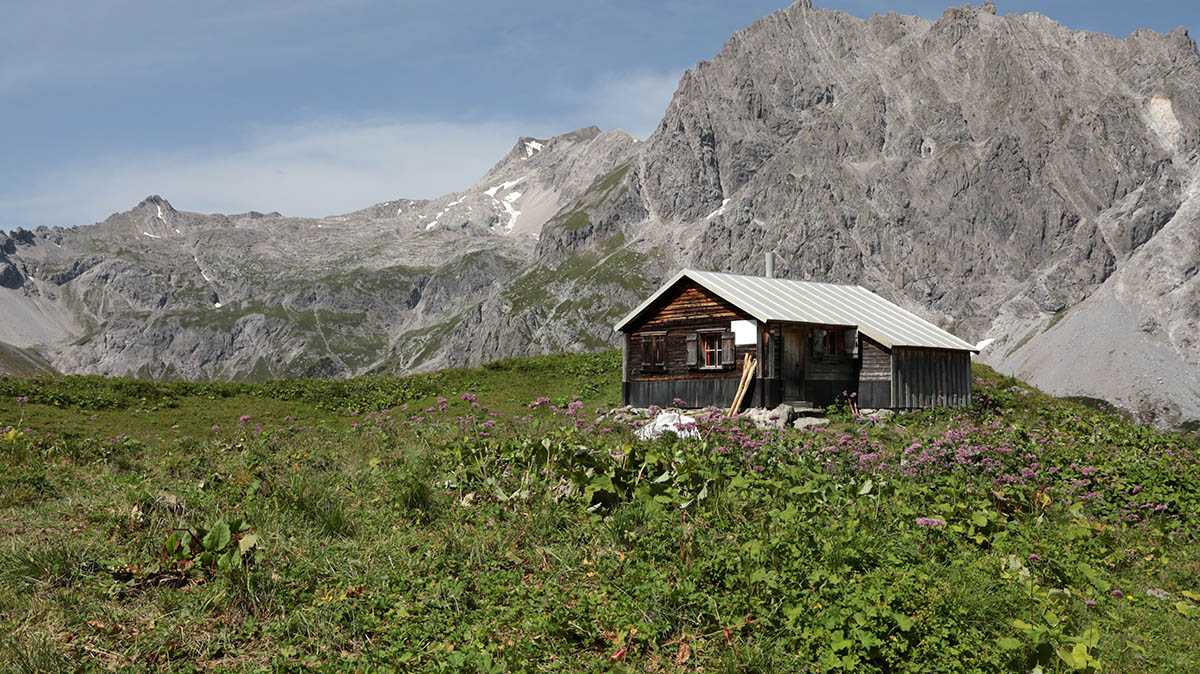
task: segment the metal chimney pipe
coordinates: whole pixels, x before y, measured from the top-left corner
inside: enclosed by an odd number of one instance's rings
[[[766,254],[765,269],[767,278],[774,278],[775,266],[775,254],[772,252],[767,252]]]

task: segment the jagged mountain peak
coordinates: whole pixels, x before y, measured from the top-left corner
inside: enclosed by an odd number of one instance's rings
[[[151,195],[142,200],[135,208],[152,207],[161,207],[174,211],[174,209],[169,202],[169,201],[156,194],[155,195]]]
[[[617,238],[670,258],[647,265],[656,278],[677,267],[755,269],[766,251],[778,253],[780,273],[795,278],[860,283],[972,340],[997,338],[984,357],[1055,392],[1106,397],[1136,408],[1165,396],[1121,368],[1096,367],[1116,352],[1082,333],[1075,349],[1031,358],[1031,352],[1064,344],[1036,337],[1114,278],[1114,272],[1162,255],[1136,254],[1172,223],[1171,237],[1196,239],[1199,223],[1175,217],[1200,189],[1193,171],[1200,140],[1200,59],[1186,31],[1133,33],[1128,39],[1068,29],[1041,14],[998,16],[991,4],[952,6],[935,21],[893,14],[865,19],[799,2],[734,34],[719,54],[685,73],[665,115],[618,189],[580,217],[556,218],[538,248],[544,258],[561,264]],[[1200,354],[1188,336],[1198,317],[1173,298],[1177,287],[1163,282],[1117,296],[1116,304],[1090,304],[1090,326],[1112,315],[1114,330],[1149,325],[1161,349],[1147,351],[1146,361],[1162,372],[1187,372],[1192,386],[1173,389],[1166,404],[1200,417]],[[1068,364],[1068,376],[1043,381],[1033,365],[1049,357]],[[1200,247],[1187,248],[1171,268],[1200,268]],[[1122,372],[1111,381],[1096,372]],[[574,286],[559,297],[584,292]]]

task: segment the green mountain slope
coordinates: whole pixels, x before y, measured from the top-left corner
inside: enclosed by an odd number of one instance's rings
[[[1159,432],[1102,409],[1059,400],[981,367],[976,370],[976,404],[968,410],[931,410],[874,422],[837,413],[826,431],[760,431],[711,411],[697,414],[696,438],[638,441],[633,431],[645,418],[597,412],[617,395],[618,358],[611,353],[512,360],[402,379],[303,380],[252,384],[153,383],[93,377],[0,378],[0,585],[0,670],[141,669],[268,671],[811,671],[902,672],[1050,671],[1195,672],[1195,636],[1200,625],[1200,446],[1178,434]]]

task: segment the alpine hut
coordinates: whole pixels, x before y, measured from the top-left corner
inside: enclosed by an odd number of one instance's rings
[[[798,406],[823,406],[854,393],[861,408],[907,409],[940,406],[959,407],[971,404],[970,356],[977,348],[862,287],[772,278],[770,257],[767,278],[683,269],[614,326],[623,336],[623,402],[635,406],[729,407],[741,384],[744,358],[749,353],[758,363],[743,399],[745,406],[775,407],[782,402]]]

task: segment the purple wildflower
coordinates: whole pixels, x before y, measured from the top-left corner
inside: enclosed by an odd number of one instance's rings
[[[916,520],[917,526],[924,527],[942,527],[946,526],[946,521],[937,518],[921,517]]]

